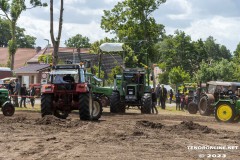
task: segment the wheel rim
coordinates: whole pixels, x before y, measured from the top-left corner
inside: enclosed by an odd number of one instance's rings
[[[100,111],[100,105],[97,101],[93,101],[93,105],[94,106],[90,107],[90,112],[91,116],[96,117],[97,117]],[[93,110],[92,111],[92,109],[93,109]]]
[[[4,111],[7,116],[13,115],[14,111],[15,110],[11,107],[7,107]]]
[[[226,121],[230,120],[233,114],[232,110],[230,106],[226,104],[223,104],[219,106],[217,110],[217,114],[218,118],[222,121]]]

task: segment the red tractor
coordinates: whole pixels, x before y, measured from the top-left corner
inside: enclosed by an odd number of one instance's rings
[[[43,84],[41,90],[41,111],[42,117],[49,115],[53,115],[59,118],[66,119],[72,110],[79,110],[79,115],[81,120],[97,120],[101,117],[102,113],[102,108],[101,103],[97,100],[93,98],[91,91],[91,85],[85,81],[85,73],[84,69],[80,65],[69,64],[65,65],[59,65],[53,66],[51,71],[48,76],[44,75],[46,84]]]

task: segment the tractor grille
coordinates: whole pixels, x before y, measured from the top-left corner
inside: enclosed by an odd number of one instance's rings
[[[127,86],[127,95],[135,95],[135,87],[133,86]]]

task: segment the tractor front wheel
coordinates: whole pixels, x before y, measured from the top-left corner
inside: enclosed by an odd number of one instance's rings
[[[209,103],[207,97],[208,96],[203,96],[200,100],[198,106],[199,113],[204,116],[209,116],[211,114],[211,110],[209,108]]]
[[[149,93],[145,93],[142,98],[142,102],[141,111],[142,114],[151,114],[151,110],[152,104],[151,94]]]
[[[52,115],[53,113],[52,114],[53,99],[51,94],[42,94],[41,97],[41,111],[42,117],[46,116],[47,115]]]
[[[218,104],[217,105],[215,108],[215,117],[217,121],[222,122],[233,122],[236,117],[236,112],[233,104],[232,106],[230,103],[222,102]]]
[[[5,103],[2,107],[2,111],[4,116],[12,116],[15,112],[15,106],[14,108],[13,104],[9,103]]]
[[[188,107],[188,112],[191,114],[196,114],[198,110],[198,105],[196,103],[192,102],[189,103],[187,109]]]
[[[120,96],[119,92],[114,91],[113,93],[112,91],[112,94],[110,98],[110,112],[113,113],[125,113],[125,107],[126,109],[125,105],[125,104],[126,103],[122,102],[121,103]]]
[[[96,99],[94,99],[92,103],[92,107],[90,107],[90,116],[92,120],[97,120],[101,117],[102,113],[102,105],[100,100]]]

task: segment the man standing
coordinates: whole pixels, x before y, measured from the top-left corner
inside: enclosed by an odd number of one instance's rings
[[[26,84],[23,84],[23,85],[20,90],[21,99],[20,104],[21,109],[22,107],[22,101],[24,103],[24,107],[27,108],[26,105],[26,99],[27,93]]]
[[[18,95],[21,87],[20,88],[20,84],[17,78],[15,81],[15,87],[13,92],[14,94],[14,99],[13,97],[14,105],[15,107],[19,107],[18,99]]]
[[[167,90],[164,86],[163,83],[160,90],[160,96],[161,108],[164,109],[165,109],[166,105],[165,107],[165,102],[167,98]]]
[[[157,102],[157,106],[160,106],[160,92],[161,88],[159,83],[156,88],[156,94]]]
[[[11,79],[9,83],[7,88],[9,93],[10,98],[10,102],[12,100],[12,96],[14,93],[14,83],[12,79]]]
[[[32,108],[33,110],[34,108],[35,97],[33,96],[35,96],[35,92],[36,92],[34,87],[32,84],[30,91],[29,92],[30,100]]]

